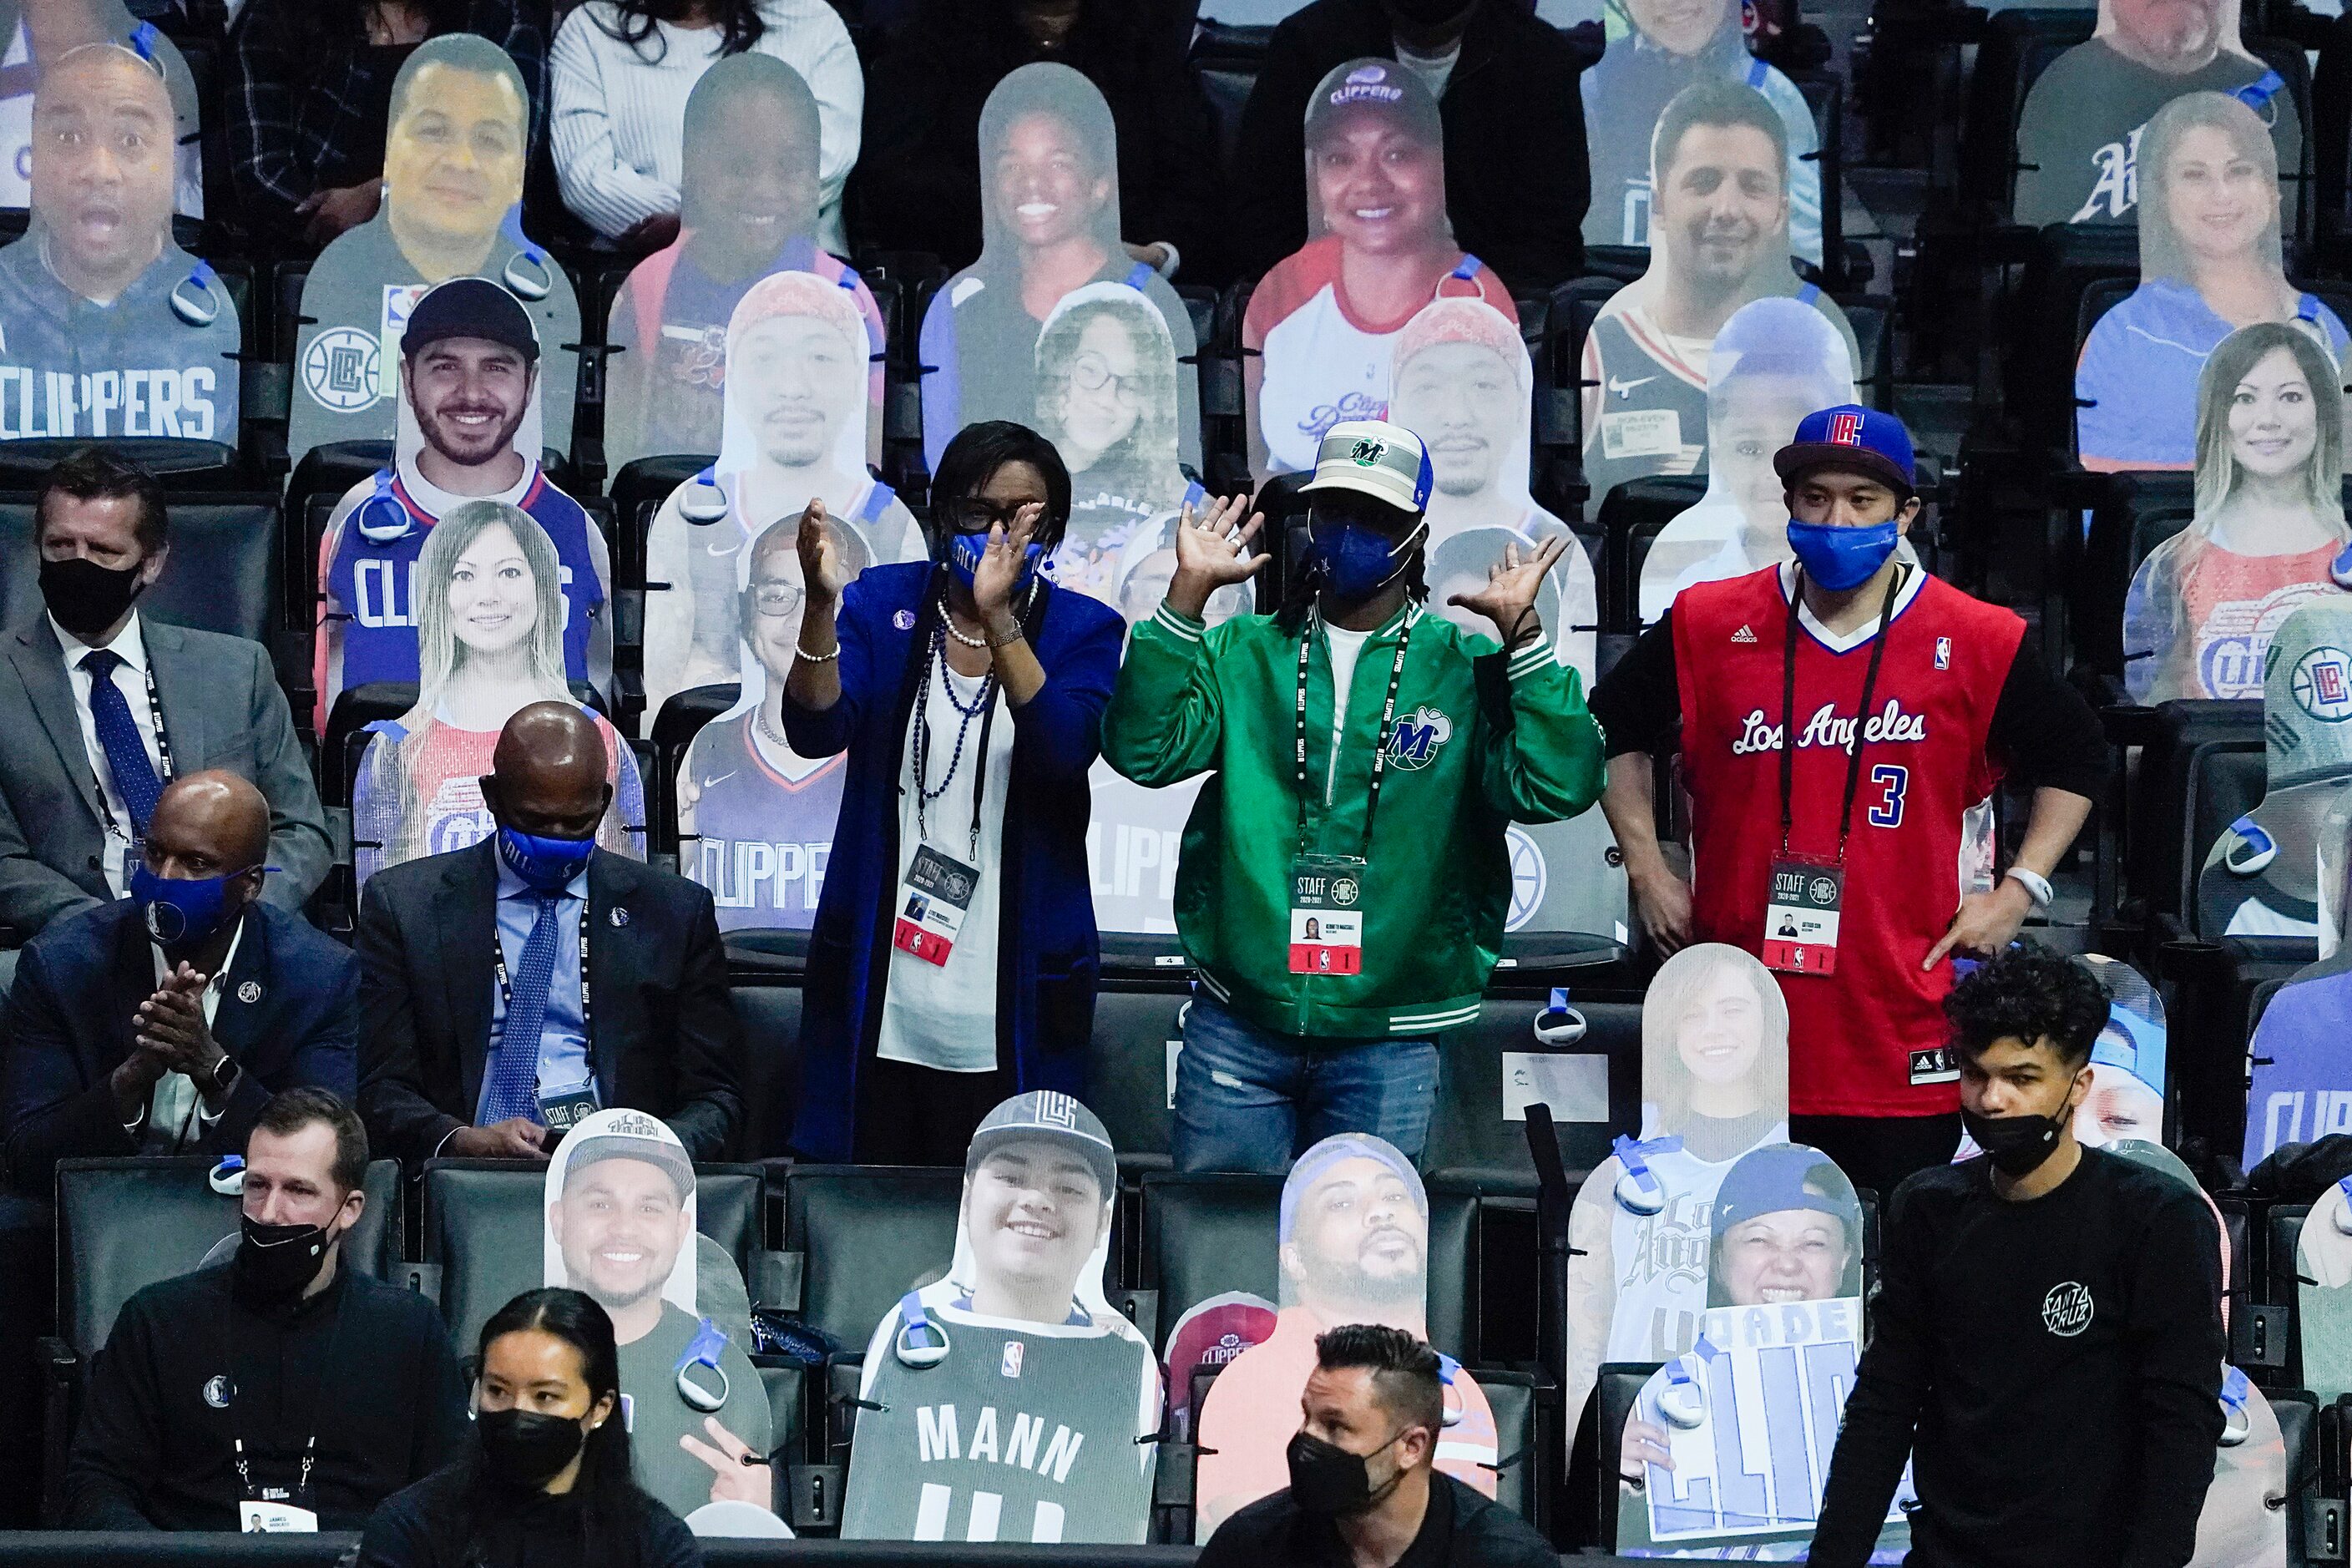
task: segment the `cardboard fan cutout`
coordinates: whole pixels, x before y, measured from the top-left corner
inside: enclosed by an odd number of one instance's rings
[[[2343,913],[2333,906],[2345,892],[2346,842],[2352,821],[2352,601],[2331,595],[2300,606],[2277,628],[2268,649],[2263,689],[2267,791],[2259,805],[2222,832],[2205,858],[2198,886],[2198,930],[2201,936],[2297,937],[2319,942],[2323,958],[2332,950]]]
[[[944,1279],[908,1293],[877,1325],[865,1353],[841,1532],[845,1540],[1142,1543],[1150,1528],[1156,1447],[1137,1440],[1160,1429],[1160,1373],[1150,1344],[1104,1297],[1103,1281],[1118,1177],[1113,1146],[1098,1118],[1067,1094],[1035,1090],[1002,1102],[983,1119],[968,1149],[954,1258]]]
[[[455,276],[472,275],[498,280],[530,308],[542,346],[541,376],[547,390],[543,442],[557,450],[569,450],[582,316],[569,279],[552,257],[520,232],[520,203],[529,143],[530,102],[521,75],[501,47],[476,35],[445,34],[418,46],[394,80],[385,150],[383,202],[375,217],[333,240],[312,267],[303,289],[288,442],[290,464],[323,442],[394,437],[400,341],[411,308],[428,287]]]
[[[2092,1087],[2074,1117],[2076,1140],[2088,1147],[2110,1147],[2131,1140],[2161,1147],[2168,1078],[2168,1033],[2163,1002],[2154,984],[2129,964],[2098,954],[2078,954],[2073,961],[2096,976],[2109,997],[2109,1019],[2094,1044]]]
[[[1363,58],[1332,68],[1309,98],[1305,119],[1308,240],[1302,248],[1276,265],[1251,292],[1243,324],[1244,388],[1252,471],[1258,479],[1311,468],[1323,434],[1338,422],[1387,416],[1397,334],[1425,304],[1437,298],[1482,299],[1516,325],[1516,308],[1498,277],[1455,245],[1445,205],[1443,131],[1436,100],[1415,72],[1388,60]]]
[[[1823,260],[1819,132],[1805,97],[1781,71],[1749,54],[1743,0],[1704,0],[1687,6],[1664,0],[1624,0],[1622,13],[1632,27],[1609,38],[1603,58],[1581,75],[1580,87],[1591,175],[1591,197],[1583,226],[1587,245],[1642,247],[1651,243],[1651,135],[1670,100],[1685,87],[1702,81],[1739,83],[1760,92],[1781,121],[1786,142],[1785,184],[1790,205],[1789,234],[1792,252],[1817,266]]]
[[[1851,350],[1832,321],[1815,308],[1793,299],[1771,297],[1750,301],[1734,312],[1715,337],[1706,359],[1707,488],[1699,501],[1670,521],[1654,538],[1640,574],[1639,611],[1643,626],[1654,624],[1685,586],[1734,577],[1794,559],[1786,536],[1790,518],[1783,483],[1773,467],[1774,453],[1789,443],[1805,415],[1859,400]]]
[[[47,73],[89,47],[110,44],[125,48],[151,65],[165,85],[169,103],[164,120],[139,130],[142,143],[136,154],[142,163],[152,154],[163,161],[169,189],[169,211],[194,219],[204,216],[199,94],[185,60],[174,43],[151,22],[135,17],[121,0],[25,0],[0,11],[0,207],[22,208],[40,204],[33,193],[30,149],[44,132],[37,129],[37,97]]]
[[[1283,1185],[1278,1228],[1279,1309],[1272,1335],[1235,1357],[1210,1385],[1199,1414],[1195,1539],[1205,1542],[1223,1521],[1248,1503],[1289,1486],[1286,1449],[1298,1425],[1299,1398],[1316,1363],[1315,1337],[1329,1329],[1354,1322],[1384,1324],[1427,1339],[1428,1198],[1413,1165],[1391,1144],[1368,1133],[1324,1138],[1298,1157]],[[1436,1468],[1490,1497],[1496,1491],[1496,1428],[1486,1397],[1468,1373],[1447,1361],[1446,1423],[1436,1447]]]
[[[534,370],[510,349],[480,339],[435,342],[414,366],[403,357],[394,464],[354,484],[337,505],[321,536],[318,566],[320,605],[316,644],[317,731],[323,734],[336,698],[344,689],[373,682],[419,679],[417,575],[425,540],[438,520],[473,499],[446,486],[509,483],[488,498],[520,508],[542,527],[558,555],[565,679],[609,690],[612,677],[611,564],[605,536],[573,499],[556,487],[540,466],[540,405],[544,388]],[[490,299],[511,310],[520,306],[497,284],[467,277],[436,286]],[[488,405],[496,408],[496,425],[484,430],[470,424]]]
[[[1275,1331],[1278,1316],[1276,1305],[1249,1291],[1230,1291],[1211,1297],[1189,1309],[1169,1332],[1162,1367],[1171,1431],[1189,1439],[1193,1430],[1192,1402],[1194,1375],[1205,1368],[1220,1372],[1250,1348],[1266,1341]]]
[[[2352,1391],[2352,1177],[2334,1184],[2314,1203],[2298,1236],[2296,1268],[2298,1278],[2297,1326],[2303,1357],[2303,1385],[2316,1394],[2323,1407]]]
[[[2339,896],[2336,917],[2339,938],[2334,952],[2295,973],[2274,993],[2256,1024],[2249,1047],[2251,1073],[2242,1165],[2248,1172],[2288,1144],[2314,1142],[2333,1134],[2352,1133],[2352,1041],[2343,1024],[2352,1014],[2352,952],[2339,940],[2346,906]]]
[[[647,531],[646,597],[644,671],[647,710],[656,714],[668,697],[695,686],[734,682],[741,667],[739,555],[745,545],[781,520],[796,520],[814,498],[862,543],[866,564],[924,559],[926,544],[907,507],[867,468],[867,328],[852,292],[814,274],[782,271],[759,279],[735,306],[729,320],[724,427],[716,464],[667,498]]]
[[[559,1144],[545,1178],[543,1284],[584,1291],[612,1316],[618,1349],[622,1403],[637,1483],[682,1518],[713,1502],[741,1502],[765,1509],[773,1501],[773,1479],[767,1465],[741,1463],[745,1453],[764,1458],[773,1446],[766,1389],[747,1352],[751,1342],[748,1294],[732,1258],[697,1231],[696,1174],[682,1144],[662,1121],[637,1110],[608,1110],[590,1113]]]
[[[2168,102],[2186,94],[2210,91],[2234,96],[2257,115],[2273,141],[2276,169],[2291,175],[2302,170],[2302,132],[2292,97],[2284,79],[2240,41],[2240,0],[2100,0],[2094,37],[2063,52],[2037,78],[2027,94],[2017,129],[2018,177],[2012,214],[2023,225],[2131,223],[2141,200],[2139,159],[2154,117]]]
[[[1129,258],[1121,241],[1116,132],[1101,90],[1069,66],[1040,61],[1012,71],[990,92],[979,129],[983,229],[982,257],[934,295],[924,315],[920,335],[925,455],[934,468],[948,442],[968,424],[1003,418],[1042,428],[1051,395],[1040,340],[1057,304],[1088,284],[1117,283],[1139,292],[1157,311],[1179,358],[1190,362],[1197,348],[1190,314],[1172,289],[1150,266]],[[1202,451],[1197,376],[1176,378],[1176,431],[1179,459],[1197,469]],[[1142,382],[1113,395],[1130,405],[1155,394],[1145,365]]]
[[[32,215],[27,233],[0,252],[0,437],[179,437],[236,443],[238,437],[240,328],[236,304],[210,267],[182,250],[173,239],[174,110],[161,57],[109,42],[79,46],[45,67],[32,101],[27,151]],[[0,100],[0,131],[10,100]]]
[[[514,713],[535,700],[573,701],[564,670],[562,560],[545,530],[526,512],[504,503],[482,500],[457,507],[427,531],[413,574],[420,677],[418,702],[399,719],[374,722],[354,781],[352,810],[356,873],[362,881],[378,868],[478,843],[497,826],[481,799],[478,778],[490,772],[498,734]],[[607,744],[614,797],[596,837],[603,848],[644,858],[645,794],[633,752],[601,714],[594,720]]]
[[[648,455],[715,454],[720,447],[729,319],[743,294],[761,278],[779,272],[806,273],[839,286],[854,298],[867,335],[866,461],[879,462],[885,322],[877,306],[859,276],[821,248],[817,237],[820,206],[819,110],[804,79],[782,60],[754,51],[728,56],[709,67],[689,93],[685,110],[680,237],[635,267],[613,301],[607,328],[606,462],[612,473]]]
[[[740,695],[729,710],[695,733],[677,779],[681,871],[711,890],[721,930],[812,927],[839,813],[847,754],[809,760],[795,753],[782,738],[783,688],[799,642],[806,595],[797,549],[798,515],[793,513],[772,523],[734,556],[741,585],[735,601],[740,663]],[[855,574],[871,563],[866,543],[847,523],[830,522],[845,564]]]
[[[1815,285],[1801,284],[1791,266],[1786,129],[1764,95],[1742,82],[1708,80],[1681,89],[1659,114],[1649,151],[1653,190],[1649,266],[1642,278],[1611,296],[1586,338],[1582,362],[1583,468],[1595,504],[1618,484],[1641,476],[1700,473],[1707,467],[1709,354],[1716,338],[1741,306],[1764,298],[1791,298],[1826,317],[1846,346],[1849,365],[1860,363],[1853,334],[1838,306]]]
[[[2138,235],[2141,280],[2133,292],[2101,317],[2084,340],[2076,372],[2076,445],[2084,467],[2094,469],[2186,468],[2210,459],[2206,421],[2228,410],[2235,379],[2200,390],[2200,369],[2235,328],[2263,321],[2298,323],[2339,361],[2347,343],[2346,327],[2326,304],[2289,285],[2283,266],[2282,216],[2289,217],[2271,137],[2252,110],[2228,94],[2207,91],[2175,98],[2150,121],[2139,145]]]
[[[1826,1155],[1807,1146],[1780,1143],[1752,1150],[1730,1167],[1716,1196],[1709,1222],[1706,1305],[1692,1346],[1647,1380],[1629,1415],[1621,1444],[1616,1551],[1626,1555],[1776,1557],[1775,1547],[1808,1542],[1817,1522],[1845,1398],[1852,1386],[1863,1341],[1863,1214],[1854,1185]],[[1912,1496],[1907,1476],[1889,1508],[1876,1548],[1896,1561],[1909,1542],[1903,1503]]]
[[[1787,1142],[1789,1013],[1776,980],[1756,957],[1726,944],[1704,943],[1683,949],[1660,966],[1643,1004],[1643,1117],[1639,1139],[1617,1137],[1613,1152],[1583,1184],[1572,1205],[1564,1394],[1570,1408],[1582,1408],[1603,1362],[1662,1362],[1692,1350],[1709,1292],[1710,1217],[1717,1189],[1741,1156],[1760,1146]]]
[[[2261,323],[2231,333],[2205,363],[2199,400],[2195,513],[2188,528],[2159,543],[2136,571],[2126,597],[2123,630],[2124,673],[2133,700],[2150,705],[2180,699],[2261,700],[2268,648],[2279,626],[2302,605],[2339,595],[2352,579],[2352,536],[2342,506],[2343,437],[2341,374],[2334,356],[2301,321]]]

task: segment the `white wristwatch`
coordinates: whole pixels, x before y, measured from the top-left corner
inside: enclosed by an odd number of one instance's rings
[[[2006,877],[2016,880],[2028,893],[2035,908],[2046,910],[2053,904],[2054,890],[2050,881],[2040,874],[2021,866],[2013,866],[2006,871]]]

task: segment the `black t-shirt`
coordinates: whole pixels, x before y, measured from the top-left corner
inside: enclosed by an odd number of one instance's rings
[[[1516,1514],[1443,1473],[1434,1473],[1421,1529],[1394,1568],[1558,1568],[1559,1555],[1541,1536]],[[1287,1488],[1242,1509],[1220,1526],[1202,1551],[1195,1568],[1351,1568],[1351,1554],[1330,1521],[1298,1510]]]
[[[1908,1452],[1921,1507],[1913,1519],[1914,1563],[1993,1568],[2180,1568],[2189,1562],[2222,1427],[2220,1239],[2201,1196],[2175,1179],[2095,1149],[2083,1150],[2080,1167],[2049,1194],[2018,1203],[1996,1195],[1985,1159],[1920,1172],[1897,1187],[1885,1223],[1880,1294],[1831,1469],[1810,1561],[1818,1568],[1858,1568],[1866,1561]]]
[[[2048,67],[2029,92],[2018,126],[2019,175],[2014,205],[2016,221],[2037,227],[2054,223],[2136,224],[2137,132],[2170,100],[2197,90],[2232,93],[2262,80],[2270,68],[2261,61],[2227,50],[2197,70],[2176,76],[2152,70],[2095,38],[2069,50]],[[2281,85],[2254,107],[2257,116],[2271,128],[2283,182],[2294,179],[2301,166],[2301,129],[2291,93]],[[2287,188],[2290,220],[2295,195]]]

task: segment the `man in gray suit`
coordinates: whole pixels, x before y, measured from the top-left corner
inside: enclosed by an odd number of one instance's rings
[[[146,619],[134,603],[164,570],[170,550],[163,490],[150,475],[96,448],[85,448],[52,468],[36,504],[36,531],[44,612],[0,637],[0,923],[26,941],[60,917],[125,896],[140,838],[163,787],[173,778],[215,768],[242,775],[258,787],[271,811],[265,900],[297,913],[321,880],[332,857],[323,811],[266,649],[249,640]],[[0,984],[13,975],[15,953],[0,954]]]

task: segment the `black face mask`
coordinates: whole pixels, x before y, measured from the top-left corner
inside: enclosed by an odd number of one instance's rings
[[[1353,1517],[1368,1511],[1387,1497],[1402,1479],[1402,1469],[1376,1490],[1370,1485],[1368,1462],[1370,1456],[1352,1453],[1302,1430],[1293,1436],[1286,1452],[1293,1500],[1304,1513],[1324,1517]],[[1384,1449],[1398,1439],[1394,1437],[1380,1447]]]
[[[538,1489],[562,1472],[581,1452],[586,1436],[577,1419],[514,1408],[478,1413],[477,1426],[487,1470],[494,1480],[518,1489]]]
[[[2021,1178],[2033,1172],[2054,1152],[2071,1112],[2063,1110],[2055,1117],[2027,1114],[1994,1118],[1962,1108],[1963,1125],[1969,1137],[1982,1149],[1997,1170],[2012,1178]]]
[[[253,1295],[265,1300],[278,1300],[297,1294],[319,1275],[327,1247],[335,1239],[334,1234],[319,1226],[264,1224],[241,1215],[241,1241],[235,1258],[237,1283]]]
[[[87,558],[41,561],[37,582],[47,607],[60,626],[79,637],[100,634],[122,616],[144,589],[140,578],[142,567],[110,568]]]

